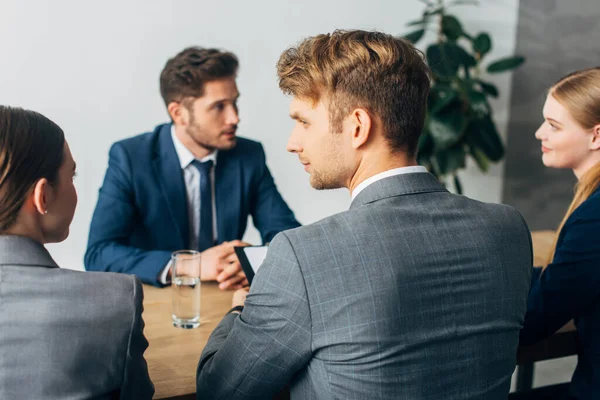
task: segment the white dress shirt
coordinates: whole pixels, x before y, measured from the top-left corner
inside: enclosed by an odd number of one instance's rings
[[[196,159],[192,152],[184,146],[175,133],[174,125],[171,125],[171,135],[183,174],[186,192],[189,223],[189,249],[197,250],[201,208],[202,206],[200,199],[200,185],[201,175],[198,169],[191,163]],[[197,161],[204,162],[209,160],[213,160],[213,167],[210,174],[212,194],[213,243],[217,237],[217,224],[215,198],[215,170],[218,150],[214,152]],[[159,281],[166,285],[168,272],[171,267],[171,262],[169,262],[161,274]]]
[[[426,173],[428,172],[426,168],[422,166],[411,166],[407,167],[403,167],[392,169],[379,173],[368,178],[361,182],[354,190],[351,195],[351,199],[354,200],[358,194],[368,186],[382,179],[393,176],[398,175],[412,173]]]

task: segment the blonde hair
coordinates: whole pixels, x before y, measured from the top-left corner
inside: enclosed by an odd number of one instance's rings
[[[600,66],[574,72],[560,79],[550,88],[549,93],[564,107],[568,110],[578,124],[585,129],[591,129],[600,123]],[[559,234],[568,218],[600,185],[600,162],[591,168],[581,177],[575,187],[575,195],[569,207],[558,228],[548,260],[548,264],[553,261]]]
[[[330,34],[323,34],[307,38],[294,47],[288,49],[281,55],[277,65],[279,85],[284,93],[316,103],[324,97],[328,98],[332,132],[340,132],[343,119],[353,108],[360,107],[377,116],[382,123],[387,140],[393,150],[405,149],[411,155],[415,153],[424,122],[430,82],[430,70],[424,61],[422,53],[406,40],[379,32],[356,30],[349,31],[337,30]]]

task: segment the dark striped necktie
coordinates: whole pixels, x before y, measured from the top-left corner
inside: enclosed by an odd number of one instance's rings
[[[195,166],[200,173],[200,220],[198,236],[198,251],[203,251],[214,246],[213,228],[212,199],[212,189],[210,173],[213,166],[213,161],[210,160],[203,162],[195,160],[191,163]]]

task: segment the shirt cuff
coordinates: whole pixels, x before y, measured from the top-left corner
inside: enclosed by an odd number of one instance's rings
[[[244,306],[240,305],[238,305],[229,310],[226,315],[229,314],[235,313],[236,314],[241,314],[244,308]]]
[[[169,271],[170,271],[172,263],[170,260],[161,273],[159,277],[159,282],[164,285],[166,285],[170,283],[170,280],[167,280]]]

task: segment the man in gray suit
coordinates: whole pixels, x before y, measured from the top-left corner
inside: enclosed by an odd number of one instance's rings
[[[520,214],[508,206],[483,203],[449,193],[434,177],[416,163],[417,144],[423,126],[429,85],[429,71],[420,54],[409,42],[378,32],[338,31],[307,39],[283,53],[278,64],[279,83],[284,93],[293,95],[290,115],[297,122],[288,143],[288,150],[297,154],[316,189],[347,187],[353,196],[349,210],[310,225],[277,234],[246,298],[244,291],[234,294],[234,308],[216,328],[202,354],[197,373],[197,398],[267,399],[289,382],[293,399],[506,399],[515,365],[519,333],[524,318],[532,264],[530,233]]]

